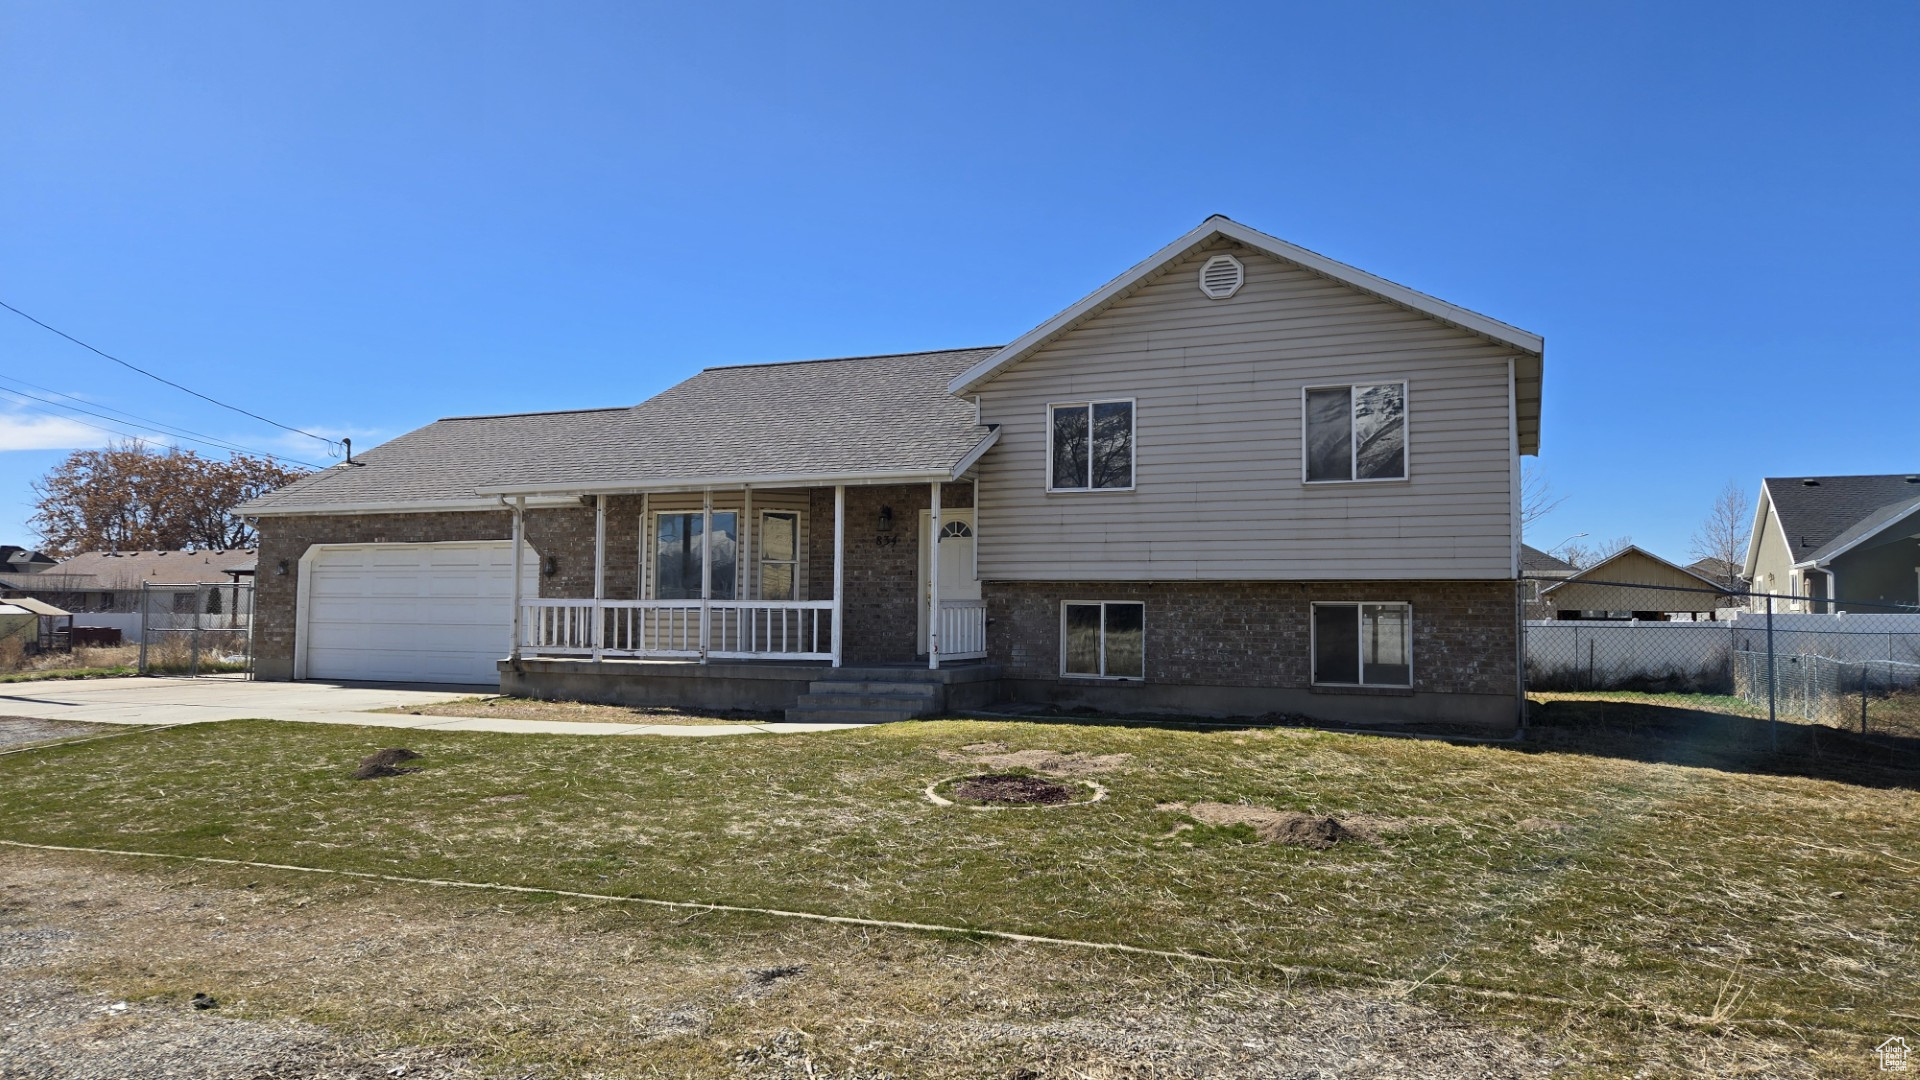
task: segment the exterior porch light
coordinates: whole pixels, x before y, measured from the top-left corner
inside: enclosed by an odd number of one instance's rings
[[[557,575],[559,565],[557,556],[548,555],[544,561],[542,571],[544,576],[551,577]]]
[[[893,514],[890,506],[883,505],[879,510],[878,519],[878,531],[885,533],[891,531],[893,526]]]
[[[279,559],[274,572],[275,576],[286,576],[289,571],[289,561],[285,559]]]
[[[874,542],[877,547],[887,547],[897,544],[898,539],[894,532],[893,512],[890,506],[883,505],[878,512]]]

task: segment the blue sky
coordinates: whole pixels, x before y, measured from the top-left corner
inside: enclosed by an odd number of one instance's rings
[[[1920,5],[1561,4],[857,5],[15,3],[0,13],[0,298],[126,359],[285,423],[370,445],[440,416],[637,402],[704,365],[990,344],[1008,341],[1214,212],[1547,336],[1543,468],[1565,503],[1528,538],[1545,547],[1574,532],[1634,539],[1676,557],[1722,484],[1776,474],[1910,471],[1920,467],[1920,64]],[[0,374],[241,444],[325,463],[325,448],[153,384],[0,311]],[[29,481],[97,432],[0,402],[0,542],[28,542]]]

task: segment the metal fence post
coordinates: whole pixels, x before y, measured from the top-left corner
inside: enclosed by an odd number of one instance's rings
[[[1870,668],[1869,663],[1861,663],[1861,734],[1866,735],[1868,731],[1868,675]]]
[[[1774,598],[1770,592],[1766,598],[1766,624],[1769,728],[1772,749],[1777,752],[1779,747],[1776,694],[1777,688],[1777,678],[1775,664],[1774,637]]]
[[[139,648],[138,673],[143,676],[149,673],[147,630],[149,603],[149,584],[143,581],[140,588],[139,611],[140,618],[138,622]]]

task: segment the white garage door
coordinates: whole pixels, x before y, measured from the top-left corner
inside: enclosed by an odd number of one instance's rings
[[[481,542],[331,546],[319,549],[307,563],[302,616],[307,679],[497,684],[496,662],[509,654],[512,622],[512,542]],[[529,548],[523,568],[524,596],[536,595],[537,561]]]

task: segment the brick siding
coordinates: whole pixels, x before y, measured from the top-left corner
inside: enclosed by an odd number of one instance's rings
[[[1512,695],[1515,686],[1516,600],[1512,581],[1470,582],[1335,582],[985,583],[991,656],[1011,679],[1057,679],[1060,674],[1061,603],[1065,600],[1140,600],[1146,604],[1146,682],[1171,685],[1307,688],[1310,682],[1309,605],[1317,601],[1391,601],[1412,603],[1414,690],[1420,692]]]

